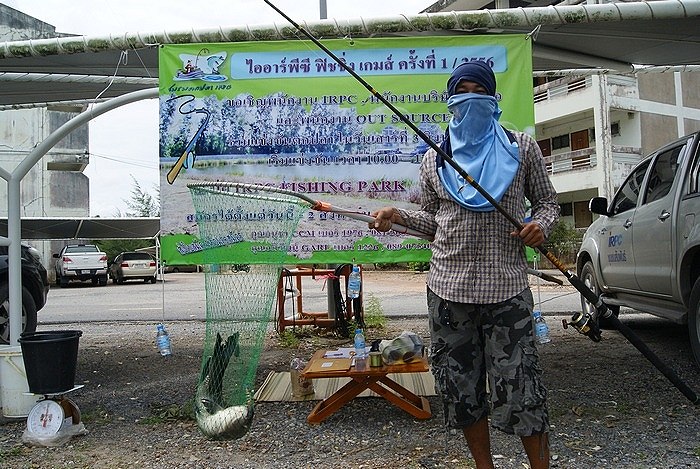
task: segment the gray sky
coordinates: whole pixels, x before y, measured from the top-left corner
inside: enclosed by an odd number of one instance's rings
[[[173,31],[194,28],[205,28],[248,24],[252,25],[277,23],[286,25],[286,21],[262,0],[209,0],[205,3],[177,0],[165,2],[148,2],[132,0],[0,0],[4,4],[55,26],[58,32],[98,36],[131,32]],[[159,184],[158,165],[158,113],[157,100],[149,100],[122,107],[90,121],[90,163],[85,173],[91,180],[90,201],[90,215],[113,216],[126,210],[125,200],[131,199],[132,174],[143,188],[152,193]],[[326,0],[328,18],[378,17],[416,14],[432,4],[435,0]],[[274,4],[296,21],[313,21],[319,19],[319,0],[275,0]]]

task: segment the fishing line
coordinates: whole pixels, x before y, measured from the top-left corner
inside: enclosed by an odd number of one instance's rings
[[[558,299],[568,296],[572,295],[573,294],[577,294],[577,292],[568,292],[570,293],[566,293],[555,296],[538,302],[541,304],[544,303]]]

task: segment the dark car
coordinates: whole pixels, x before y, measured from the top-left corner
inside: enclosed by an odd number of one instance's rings
[[[156,261],[151,255],[145,252],[122,252],[114,258],[108,269],[108,274],[114,283],[123,284],[126,280],[139,279],[147,283],[156,283]]]
[[[37,324],[37,312],[45,305],[49,289],[49,284],[47,272],[42,262],[39,252],[34,248],[22,243],[21,248],[22,305],[22,332],[34,332]],[[5,344],[9,343],[10,328],[9,319],[10,306],[9,297],[9,283],[8,268],[9,258],[7,246],[0,246],[0,343]]]
[[[187,273],[200,272],[201,270],[200,266],[196,264],[186,264],[184,265],[168,265],[164,266],[164,273],[181,273],[179,272]]]

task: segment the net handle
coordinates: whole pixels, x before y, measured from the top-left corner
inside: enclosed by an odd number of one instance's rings
[[[245,197],[258,197],[266,200],[265,196],[254,195],[257,192],[262,191],[278,193],[298,198],[309,204],[311,209],[323,212],[329,212],[341,214],[356,220],[371,223],[375,221],[373,217],[338,207],[326,202],[314,199],[304,194],[285,189],[278,188],[271,186],[247,183],[229,182],[201,182],[187,184],[187,188],[201,188],[212,191],[216,191],[224,193],[223,188],[230,188],[241,189],[236,191],[236,193]],[[391,228],[394,232],[413,236],[431,241],[433,240],[433,236],[407,227],[396,223],[392,223]],[[272,198],[266,198],[269,200],[277,200]]]

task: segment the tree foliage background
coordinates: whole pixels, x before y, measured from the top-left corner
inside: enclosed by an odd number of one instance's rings
[[[560,261],[566,266],[575,266],[577,253],[582,241],[583,231],[576,229],[573,224],[560,220],[555,226],[552,232],[548,238],[545,245],[548,250]],[[545,258],[543,258],[540,267],[548,268],[552,268],[551,263]]]
[[[143,188],[133,175],[131,175],[132,183],[131,198],[125,201],[128,210],[124,213],[118,212],[116,217],[160,217],[160,191],[158,187],[154,186],[154,195]],[[107,255],[110,262],[120,253],[155,246],[155,239],[136,239],[130,240],[126,240],[103,240],[96,242]]]

